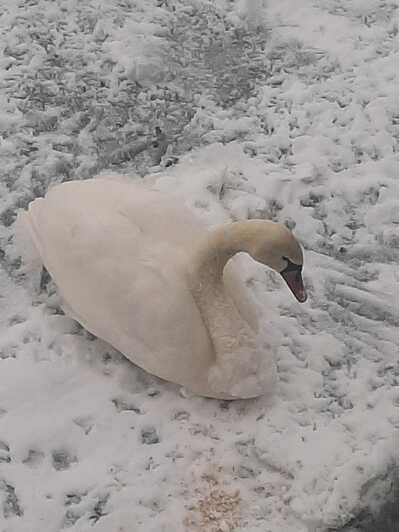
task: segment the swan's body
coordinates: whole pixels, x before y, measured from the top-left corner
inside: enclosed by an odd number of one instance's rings
[[[232,268],[224,270],[225,263],[238,251],[248,251],[256,258],[256,233],[263,229],[291,233],[271,222],[257,221],[230,224],[211,232],[175,199],[167,195],[124,180],[98,178],[90,180],[64,183],[51,189],[44,198],[33,201],[22,216],[44,265],[57,284],[65,312],[94,334],[107,341],[140,367],[164,379],[183,385],[193,392],[204,396],[232,398],[257,396],[265,392],[265,384],[261,376],[260,367],[269,354],[264,352],[258,342],[256,313]],[[296,249],[298,265],[302,262],[301,252]]]

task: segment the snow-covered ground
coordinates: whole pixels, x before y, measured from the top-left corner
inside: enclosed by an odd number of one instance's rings
[[[399,312],[397,302],[399,279],[399,29],[399,0],[216,0],[19,0],[0,1],[0,532],[57,532],[61,530],[107,532],[315,532],[340,531],[394,532],[398,530],[399,470]],[[160,187],[180,196],[210,225],[231,218],[264,217],[286,222],[301,240],[306,252],[305,278],[310,296],[307,304],[299,306],[276,276],[243,257],[242,274],[259,303],[264,319],[281,344],[276,353],[277,385],[270,395],[253,401],[224,402],[184,396],[177,387],[147,375],[60,313],[53,284],[24,274],[14,244],[14,213],[57,181],[91,177],[102,172],[147,176]]]

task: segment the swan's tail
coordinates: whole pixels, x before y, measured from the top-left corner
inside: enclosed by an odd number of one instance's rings
[[[34,219],[31,207],[36,207],[32,204],[31,204],[28,211],[19,210],[15,224],[15,244],[19,255],[21,256],[25,271],[31,271],[40,270],[43,265],[43,261],[40,251],[40,244],[37,232],[35,228]],[[41,201],[39,200],[35,200],[34,203]]]

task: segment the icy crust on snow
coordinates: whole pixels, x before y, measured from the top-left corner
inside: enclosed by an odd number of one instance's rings
[[[88,531],[188,531],[308,532],[355,527],[358,515],[369,515],[379,530],[378,512],[397,482],[399,408],[398,333],[399,315],[395,298],[398,280],[398,230],[399,46],[397,2],[324,0],[315,6],[308,0],[263,2],[192,1],[54,2],[3,3],[0,16],[0,265],[0,521],[3,532]],[[229,219],[266,218],[287,223],[305,246],[305,276],[310,302],[299,307],[277,276],[243,256],[239,258],[244,280],[260,306],[265,332],[273,330],[277,383],[272,393],[255,401],[228,403],[180,395],[177,388],[145,374],[60,313],[54,285],[23,274],[13,241],[15,212],[54,183],[69,179],[90,177],[99,173],[147,174],[150,185],[177,195],[211,226]]]

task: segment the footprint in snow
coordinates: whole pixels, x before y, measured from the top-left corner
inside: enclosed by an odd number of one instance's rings
[[[56,449],[58,450],[53,450],[52,455],[52,465],[57,471],[61,471],[69,469],[72,464],[78,462],[77,456],[69,453],[66,449]]]

